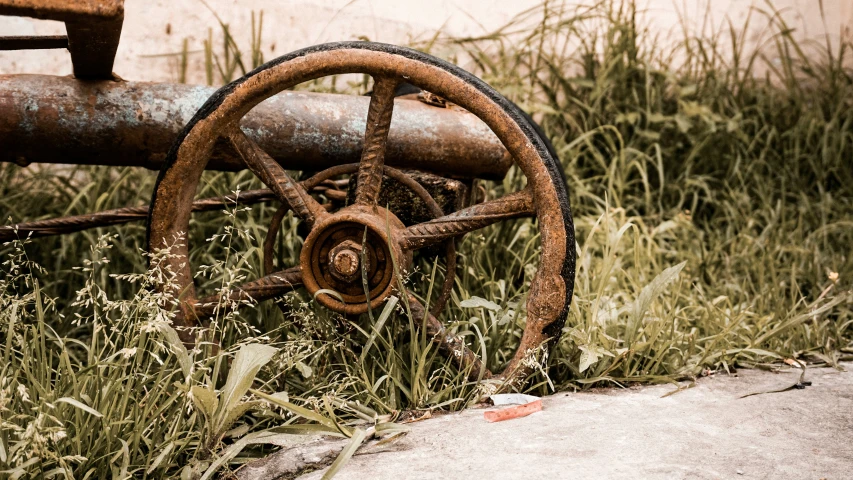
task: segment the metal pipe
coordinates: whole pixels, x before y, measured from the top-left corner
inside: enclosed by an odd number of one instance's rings
[[[81,81],[66,77],[35,75],[0,75],[0,161],[22,164],[39,163],[96,164],[159,169],[169,149],[184,126],[214,91],[214,87],[118,81]],[[357,96],[286,91],[260,104],[242,119],[241,128],[286,169],[317,171],[336,165],[359,162],[363,142],[369,98]],[[386,163],[399,168],[414,168],[452,177],[498,179],[504,176],[512,162],[501,142],[481,120],[461,109],[430,106],[416,100],[396,99],[388,142]],[[244,165],[223,141],[207,168],[218,170],[240,170]]]

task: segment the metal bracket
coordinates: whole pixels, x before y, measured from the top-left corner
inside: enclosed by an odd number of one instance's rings
[[[112,69],[120,38],[124,15],[123,0],[0,0],[0,15],[11,16],[20,16],[65,22],[67,36],[33,37],[0,37],[0,50],[66,48],[70,51],[75,78],[84,79],[113,79]]]

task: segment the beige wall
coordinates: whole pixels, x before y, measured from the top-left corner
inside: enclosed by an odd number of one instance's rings
[[[393,43],[405,43],[414,39],[425,39],[438,28],[455,35],[478,35],[503,25],[520,12],[538,4],[541,0],[438,0],[420,1],[372,0],[208,0],[208,4],[231,26],[238,43],[248,49],[252,11],[264,11],[263,48],[266,59],[306,46],[327,41],[349,40],[364,36],[372,40]],[[221,42],[215,17],[200,0],[127,0],[125,22],[114,71],[128,80],[175,81],[177,69],[174,59],[151,56],[180,51],[183,39],[188,37],[190,50],[200,50],[209,28],[213,28],[215,42]],[[646,5],[645,17],[660,31],[672,30],[683,13],[697,27],[707,20],[718,26],[728,14],[737,24],[742,22],[751,4],[764,5],[762,0],[639,0]],[[853,25],[853,0],[823,0],[827,15],[826,30],[820,16],[819,0],[775,0],[776,5],[803,37],[815,38],[828,31],[837,38],[843,26]],[[65,51],[30,51],[26,52],[0,52],[0,73],[41,73],[63,75],[71,73],[70,59]],[[0,17],[0,35],[44,35],[65,33],[62,24],[21,18]],[[203,83],[202,54],[191,54],[190,82]]]

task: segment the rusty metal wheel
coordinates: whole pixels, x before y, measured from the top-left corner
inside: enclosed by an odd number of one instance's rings
[[[526,307],[526,326],[517,351],[501,373],[492,376],[459,337],[449,334],[412,294],[407,297],[412,313],[445,354],[473,379],[491,377],[503,388],[516,388],[536,369],[536,362],[559,336],[568,312],[574,284],[575,254],[574,230],[564,181],[559,166],[536,131],[514,105],[481,80],[458,67],[412,49],[368,42],[346,42],[317,45],[277,58],[216,92],[188,124],[172,149],[158,178],[149,215],[149,250],[164,248],[187,232],[192,203],[202,173],[219,138],[227,140],[253,172],[271,189],[278,199],[311,227],[300,255],[300,265],[248,283],[234,294],[261,300],[280,295],[289,288],[304,286],[323,305],[340,313],[355,314],[380,306],[397,288],[395,265],[404,271],[411,264],[413,251],[450,240],[501,221],[528,216],[537,218],[541,243],[540,266],[532,281]],[[527,179],[525,189],[408,227],[376,202],[383,178],[385,146],[392,119],[395,86],[404,81],[438,95],[476,115],[497,135]],[[326,178],[321,174],[299,184],[239,129],[239,120],[261,101],[294,85],[321,77],[349,73],[371,74],[375,82],[369,108],[354,204],[331,214],[307,192]],[[183,327],[189,327],[210,308],[196,298],[186,240],[171,248],[172,255],[160,266],[174,271],[181,297]],[[326,289],[336,290],[340,296],[321,293]],[[367,277],[367,289],[361,281]]]

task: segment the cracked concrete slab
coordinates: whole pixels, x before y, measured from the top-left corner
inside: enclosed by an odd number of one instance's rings
[[[355,455],[335,479],[516,479],[520,478],[697,479],[853,479],[853,373],[825,368],[807,370],[806,379],[813,383],[807,388],[740,398],[743,394],[779,389],[793,384],[800,378],[797,368],[775,373],[742,369],[735,375],[719,375],[699,380],[695,387],[664,398],[675,387],[671,385],[557,394],[543,399],[544,411],[523,418],[492,424],[483,420],[483,410],[473,409],[413,424],[411,432],[393,444],[393,451]],[[323,470],[300,476],[301,480],[320,480]],[[849,371],[853,364],[844,364]]]

